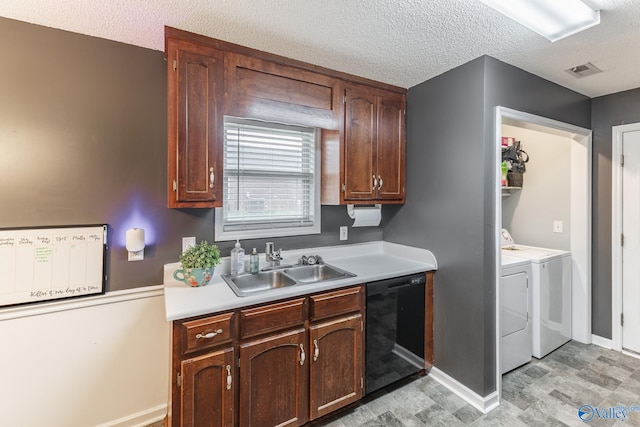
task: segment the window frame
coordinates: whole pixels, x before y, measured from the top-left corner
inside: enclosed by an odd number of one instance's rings
[[[215,241],[230,241],[240,239],[252,239],[291,236],[321,234],[321,148],[320,129],[314,128],[315,133],[314,142],[314,155],[313,178],[312,189],[313,187],[313,225],[309,226],[281,227],[271,228],[266,226],[266,222],[264,228],[255,228],[243,230],[236,230],[224,231],[224,223],[225,195],[223,188],[222,207],[215,208],[214,216],[215,230]],[[292,126],[310,128],[309,126],[300,125],[255,119],[241,118],[230,116],[225,116],[225,119],[229,118],[233,120],[255,122],[260,122],[267,125],[272,124],[276,126]],[[226,166],[223,165],[223,183],[225,179]],[[226,137],[222,143],[223,145],[221,149],[225,152]],[[226,161],[226,155],[223,155],[223,163]]]

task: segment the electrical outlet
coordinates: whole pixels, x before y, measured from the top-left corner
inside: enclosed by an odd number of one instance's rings
[[[184,253],[188,248],[196,245],[196,237],[183,237],[182,240],[182,252]]]
[[[348,226],[340,226],[340,240],[347,240],[348,238]]]
[[[562,233],[563,231],[563,222],[558,220],[555,220],[553,223],[553,232],[556,233]]]

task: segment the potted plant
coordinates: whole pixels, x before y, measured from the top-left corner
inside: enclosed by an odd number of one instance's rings
[[[183,281],[193,287],[203,286],[209,283],[213,275],[215,266],[220,262],[220,251],[216,244],[210,244],[206,241],[202,241],[198,244],[190,247],[180,256],[180,261],[182,268],[175,271],[173,275],[176,280]]]

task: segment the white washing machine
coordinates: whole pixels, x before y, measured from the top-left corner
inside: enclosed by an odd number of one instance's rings
[[[532,325],[531,321],[532,305],[532,289],[530,285],[532,273],[530,260],[502,255],[500,294],[501,308],[500,315],[501,337],[501,373],[503,374],[529,362],[532,355]]]
[[[516,244],[507,230],[502,229],[502,255],[531,260],[532,278],[532,318],[533,350],[532,355],[537,358],[543,357],[571,339],[571,285],[571,253],[568,251],[528,246]]]

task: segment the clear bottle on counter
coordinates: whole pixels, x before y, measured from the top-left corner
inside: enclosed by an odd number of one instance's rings
[[[244,249],[243,249],[240,244],[238,239],[235,245],[235,248],[231,250],[231,258],[230,275],[236,275],[244,273],[244,257],[245,253]]]
[[[259,271],[259,256],[256,250],[256,248],[253,248],[253,250],[250,256],[249,263],[249,272],[252,274],[257,274]]]

